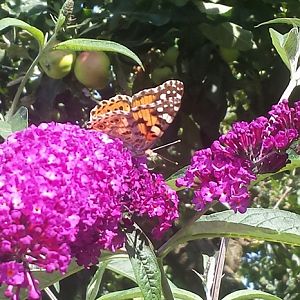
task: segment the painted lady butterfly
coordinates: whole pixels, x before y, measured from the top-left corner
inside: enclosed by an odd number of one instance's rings
[[[143,90],[135,94],[131,97],[126,95],[117,95],[108,100],[104,100],[90,111],[90,120],[87,125],[88,128],[105,132],[111,136],[119,138],[123,141],[128,148],[138,155],[143,154],[148,149],[162,136],[164,132],[173,120],[180,107],[183,90],[183,83],[177,80],[170,80],[156,87]]]

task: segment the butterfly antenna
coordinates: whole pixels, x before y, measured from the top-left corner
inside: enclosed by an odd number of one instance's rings
[[[148,158],[149,157],[151,159],[153,159],[155,157],[159,157],[164,160],[169,162],[175,165],[178,165],[178,162],[174,161],[173,161],[158,153],[157,153],[150,149],[146,150],[145,152]]]
[[[165,144],[152,149],[154,151],[167,147],[169,147],[170,146],[181,142],[180,138],[179,140],[178,140]]]

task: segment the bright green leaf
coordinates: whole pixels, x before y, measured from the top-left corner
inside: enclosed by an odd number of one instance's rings
[[[28,127],[28,110],[26,107],[22,106],[21,106],[11,118],[9,121],[9,122],[11,125],[12,132],[19,131],[24,129]]]
[[[109,262],[107,266],[107,269],[111,270],[111,271],[123,276],[135,282],[136,282],[136,280],[132,267],[131,263],[129,259],[128,255],[115,255]]]
[[[4,18],[0,20],[0,31],[10,26],[13,26],[18,27],[29,32],[39,43],[40,47],[44,44],[44,35],[42,31],[41,31],[37,28],[30,25],[23,21],[19,20],[15,18],[11,18],[7,17],[9,18]]]
[[[120,300],[124,300],[138,298],[142,298],[142,294],[140,288],[133,288],[125,290],[109,293],[110,294],[106,294],[96,299],[99,300],[113,300],[117,299]]]
[[[288,68],[290,70],[291,70],[291,66],[286,52],[283,45],[285,45],[284,44],[286,37],[275,30],[271,28],[270,27],[269,31],[272,41],[273,45],[277,51],[282,60]]]
[[[225,22],[217,25],[212,25],[205,23],[201,24],[199,27],[202,32],[205,36],[208,39],[217,45],[227,48],[234,48],[241,51],[244,51],[256,48],[256,46],[253,40],[253,36],[252,32],[244,29],[240,26],[229,22]]]
[[[161,300],[161,275],[158,264],[157,259],[154,253],[153,248],[150,242],[142,232],[137,227],[130,233],[126,233],[127,239],[125,245],[127,251],[130,259],[135,276],[137,282],[140,288],[142,293],[145,300]]]
[[[108,263],[108,261],[106,261],[98,264],[98,268],[90,282],[87,288],[86,295],[86,300],[95,300],[99,290],[103,275],[105,270]]]
[[[255,26],[258,27],[263,25],[272,24],[277,24],[281,23],[285,24],[289,24],[293,26],[300,26],[300,19],[296,18],[279,18],[271,20],[258,24],[260,25]]]
[[[142,63],[141,61],[136,54],[126,47],[118,43],[110,41],[105,40],[85,39],[71,39],[73,40],[68,40],[60,43],[55,46],[54,49],[70,50],[75,51],[103,51],[114,52],[122,54],[132,59],[136,62],[143,68],[144,68]]]
[[[230,210],[203,216],[196,222],[180,231],[172,238],[172,242],[160,253],[160,257],[164,256],[175,247],[179,244],[192,240],[205,238],[224,237],[251,238],[255,239],[282,243],[300,246],[300,215],[286,211],[274,209],[250,208],[243,214],[234,212]]]
[[[250,300],[254,299],[273,300],[280,300],[282,299],[278,297],[265,292],[252,290],[241,290],[234,292],[224,297],[222,300]]]
[[[136,298],[140,298],[143,299],[142,294],[139,288],[131,288],[131,289],[115,292],[104,295],[97,299],[98,300],[116,300],[114,299],[123,300],[127,300]],[[201,297],[189,291],[177,288],[173,289],[172,290],[172,291],[174,295],[174,299],[177,300],[203,300]]]
[[[12,132],[11,124],[8,123],[8,122],[0,120],[0,134],[5,140]]]
[[[206,2],[197,0],[193,0],[193,2],[198,8],[201,12],[210,15],[219,15],[226,14],[230,12],[231,12],[232,8],[231,6],[228,6],[221,4]]]

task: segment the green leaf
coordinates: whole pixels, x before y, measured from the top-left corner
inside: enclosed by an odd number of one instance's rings
[[[132,59],[136,62],[144,69],[143,65],[141,61],[136,54],[126,47],[118,43],[110,41],[105,40],[85,39],[71,39],[73,40],[68,40],[60,43],[55,46],[54,49],[68,50],[77,51],[101,51],[114,52],[122,54]]]
[[[41,31],[37,28],[26,23],[26,22],[13,18],[11,18],[7,17],[9,18],[4,18],[0,20],[0,31],[10,26],[13,26],[18,27],[29,32],[38,42],[40,47],[44,44],[44,35],[42,31]]]
[[[255,48],[256,46],[253,40],[253,36],[252,32],[244,29],[240,26],[233,23],[225,22],[217,25],[212,25],[205,23],[201,24],[199,27],[205,37],[214,43],[220,46],[227,48],[234,48],[238,50],[243,51],[249,50]]]
[[[277,24],[281,23],[285,24],[289,24],[293,26],[300,26],[300,19],[296,18],[276,18],[278,19],[274,19],[258,24],[260,25],[254,26],[256,27],[263,26],[261,25],[273,24]]]
[[[5,140],[12,132],[11,124],[5,121],[0,120],[0,134]]]
[[[210,15],[220,15],[227,14],[232,11],[232,7],[221,4],[211,3],[197,0],[193,0],[193,2],[198,8],[201,12]]]
[[[188,166],[185,166],[176,172],[166,179],[166,182],[173,190],[178,191],[183,189],[186,187],[177,187],[176,184],[176,180],[179,178],[183,177],[188,168]]]
[[[299,57],[299,35],[298,28],[294,27],[287,33],[283,35],[271,28],[269,30],[272,41],[273,44],[278,53],[283,61],[289,69],[291,71],[292,75],[296,72],[298,59]]]
[[[135,228],[131,233],[126,233],[127,239],[125,244],[132,266],[135,276],[137,282],[140,288],[142,293],[145,300],[161,300],[161,275],[158,264],[157,259],[154,253],[153,248],[150,242],[136,225]]]
[[[137,298],[142,298],[142,294],[139,288],[131,288],[131,289],[115,292],[104,295],[97,299],[98,300],[114,300],[116,299],[121,300],[125,300]],[[173,295],[174,293],[175,300],[203,300],[201,297],[189,291],[177,288],[173,289],[172,288]]]
[[[284,44],[286,37],[275,30],[271,28],[270,27],[269,31],[272,41],[272,43],[282,60],[288,68],[290,71],[291,69],[291,68],[289,60],[286,52],[283,45],[285,45]]]
[[[234,292],[224,297],[222,300],[249,300],[254,299],[273,300],[280,300],[282,299],[278,297],[268,293],[262,291],[248,290],[240,290],[235,292]]]
[[[111,271],[116,273],[131,280],[136,283],[136,279],[133,271],[131,263],[129,259],[128,255],[115,255],[109,262],[107,266],[107,269],[111,270]]]
[[[231,237],[250,238],[267,241],[284,243],[293,245],[300,246],[300,215],[286,211],[274,209],[250,208],[243,214],[230,211],[226,211],[209,215],[202,216],[199,220],[190,226],[184,228],[174,236],[169,244],[159,256],[163,257],[177,245],[192,240],[204,238],[225,237]]]
[[[108,263],[108,261],[104,262],[102,262],[98,264],[98,268],[90,282],[87,288],[86,295],[86,300],[92,300],[96,299],[102,279],[104,272]]]
[[[140,298],[143,296],[141,291],[140,288],[133,288],[125,290],[110,293],[97,298],[97,300],[113,300],[117,299],[120,300],[124,300],[131,299]]]
[[[11,123],[11,128],[12,132],[19,131],[24,129],[28,127],[28,110],[26,107],[22,106],[21,106],[11,118],[9,121],[10,125]]]

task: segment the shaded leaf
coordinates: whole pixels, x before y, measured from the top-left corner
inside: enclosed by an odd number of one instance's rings
[[[73,40],[68,40],[60,43],[55,46],[54,49],[70,50],[75,51],[103,51],[114,52],[122,54],[132,59],[136,62],[143,68],[144,68],[142,63],[136,54],[126,47],[118,43],[110,41],[105,40],[85,39],[71,39]]]
[[[173,190],[178,191],[183,189],[186,187],[177,187],[176,184],[176,180],[179,178],[183,177],[188,168],[188,166],[184,167],[179,170],[166,179],[166,182]]]
[[[252,32],[244,29],[240,26],[229,22],[225,22],[217,25],[212,25],[205,23],[198,26],[207,39],[211,40],[214,43],[220,46],[227,48],[234,48],[238,50],[244,51],[252,49],[256,47],[256,46],[253,40],[253,36]]]
[[[10,26],[13,26],[18,27],[27,31],[37,40],[40,46],[42,46],[44,43],[44,35],[42,31],[41,31],[37,28],[28,24],[25,22],[18,19],[7,17],[9,18],[4,18],[0,20],[0,31]]]

